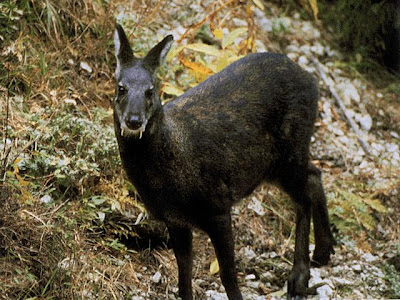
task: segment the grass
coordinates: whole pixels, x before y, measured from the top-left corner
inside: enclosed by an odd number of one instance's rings
[[[2,42],[0,53],[0,103],[2,119],[0,163],[0,299],[119,299],[140,295],[141,291],[149,291],[147,296],[154,299],[171,291],[171,286],[176,286],[176,268],[172,253],[166,249],[167,235],[164,227],[148,218],[142,205],[138,202],[134,187],[126,181],[120,163],[112,126],[112,118],[109,103],[114,91],[112,74],[114,67],[112,36],[114,6],[107,1],[28,1],[7,0],[0,3],[0,38]],[[239,245],[254,244],[258,252],[274,251],[283,257],[292,253],[294,216],[286,198],[276,190],[263,187],[255,193],[267,214],[263,218],[247,208],[248,201],[238,206],[239,215],[234,218]],[[254,28],[241,29],[239,46],[225,41],[236,32],[228,16],[244,19],[251,26],[251,11],[238,2],[222,7],[219,2],[210,6],[205,15],[187,30],[188,44],[193,44],[199,28],[206,35],[213,35],[217,28],[225,33],[216,43],[228,45],[221,52],[236,57],[251,50],[256,33]],[[182,57],[215,70],[226,61],[226,57],[210,58],[203,53],[184,49],[171,60],[169,68],[161,70],[161,77],[166,77],[169,83],[183,91],[203,79],[194,69],[189,70],[179,61]],[[345,203],[354,203],[351,207],[343,207],[345,214],[334,214],[339,223],[351,219],[354,232],[369,231],[356,217],[376,213],[371,205],[363,201],[362,187],[339,183],[332,209],[337,210]],[[132,27],[131,37],[138,52],[145,53],[157,38],[156,32],[162,27],[152,19],[157,12],[152,5],[155,1],[146,0],[133,9],[143,12],[140,20],[123,20]],[[197,276],[215,281],[201,266],[212,260],[214,254],[207,238],[199,232],[196,236],[198,249],[208,245],[206,249],[198,253]],[[151,277],[158,271],[163,273],[161,285],[152,284]],[[87,72],[80,67],[81,61],[91,66],[92,72]],[[260,266],[243,264],[239,267],[243,271]],[[185,18],[178,8],[172,18]],[[163,1],[157,6],[164,9],[170,3]],[[164,92],[164,100],[171,96]],[[277,34],[282,38],[283,28]],[[265,229],[272,234],[265,235]],[[221,14],[213,14],[217,9]]]

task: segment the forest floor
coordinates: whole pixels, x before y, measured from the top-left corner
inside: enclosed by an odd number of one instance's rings
[[[32,99],[42,99],[39,104],[31,101],[26,104],[30,108],[20,109],[19,96],[12,95],[10,126],[16,133],[2,144],[3,154],[8,144],[14,145],[10,155],[18,153],[8,167],[9,183],[1,189],[0,234],[0,299],[177,299],[177,268],[172,250],[168,248],[167,235],[163,226],[149,219],[138,202],[130,199],[136,198],[133,188],[126,182],[118,164],[114,138],[107,98],[113,98],[112,69],[96,63],[95,58],[78,56],[81,45],[73,46],[76,59],[64,58],[63,74],[70,77],[69,68],[74,70],[74,82],[88,81],[85,88],[66,87],[64,83],[47,87],[52,91],[34,90]],[[338,244],[328,266],[311,269],[310,289],[315,291],[310,297],[326,299],[331,298],[353,299],[400,298],[400,81],[388,75],[377,84],[369,75],[357,72],[334,45],[330,34],[319,22],[308,19],[294,8],[289,11],[270,3],[232,6],[206,1],[193,0],[184,5],[177,1],[161,1],[149,8],[145,2],[120,1],[114,8],[115,16],[133,36],[133,48],[141,55],[165,35],[171,33],[181,46],[194,41],[222,47],[219,34],[230,37],[232,45],[240,49],[240,41],[252,39],[254,51],[272,51],[284,53],[319,79],[321,97],[318,119],[311,149],[312,160],[322,171],[334,235]],[[245,299],[278,299],[286,296],[286,281],[291,270],[294,247],[294,216],[289,198],[273,186],[263,185],[233,209],[233,217],[239,285]],[[194,288],[197,299],[227,299],[215,268],[215,255],[210,240],[202,231],[194,231]],[[170,70],[163,70],[163,98],[168,100],[174,92],[186,89],[202,76],[177,68],[178,58],[173,56],[167,63]],[[94,147],[109,147],[113,157],[107,155],[102,161],[73,160],[71,152],[86,149],[82,143]],[[52,147],[64,150],[43,160],[53,167],[51,174],[30,174],[26,167]],[[80,122],[93,130],[99,129],[93,121],[101,114],[100,129],[90,141],[73,142],[75,149],[68,151],[74,136],[91,136],[80,127],[72,127],[71,122]],[[113,171],[106,176],[95,179],[84,174],[102,164]],[[25,141],[17,135],[27,131],[24,126],[34,123],[38,132]],[[62,132],[61,141],[70,133],[64,144],[50,144],[56,132]],[[346,107],[346,112],[341,110],[332,94],[335,90]],[[75,188],[65,188],[64,182],[77,175]],[[68,173],[68,165],[79,164],[81,173]],[[354,121],[358,129],[357,133],[349,126],[346,115]],[[213,69],[213,61],[203,57],[199,61]],[[53,112],[40,109],[49,103],[55,107]],[[166,89],[168,79],[174,84],[177,90]],[[54,191],[62,190],[62,196],[55,200]],[[103,38],[110,42],[112,28]],[[183,72],[183,77],[174,76],[174,71]],[[62,161],[60,152],[71,158]],[[35,161],[34,167],[38,170],[43,166]],[[59,113],[63,119],[55,119],[54,112]],[[367,150],[361,146],[360,139],[365,142]],[[39,151],[40,143],[49,143]],[[96,105],[105,109],[98,113]],[[93,96],[93,87],[100,92]],[[82,117],[81,110],[90,117]],[[66,172],[64,177],[56,172]],[[67,119],[70,113],[75,119]],[[1,49],[3,57],[7,50]]]

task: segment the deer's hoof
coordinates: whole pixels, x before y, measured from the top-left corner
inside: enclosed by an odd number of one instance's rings
[[[316,246],[311,262],[311,266],[314,267],[318,267],[326,265],[329,263],[331,254],[335,254],[334,247],[332,246],[336,245],[335,241],[333,240],[332,242],[326,243],[322,246]]]
[[[292,299],[298,300],[301,299],[305,299],[307,295],[308,286],[308,282],[310,277],[310,273],[308,268],[298,268],[294,267],[289,277],[288,284],[287,299],[293,300]]]

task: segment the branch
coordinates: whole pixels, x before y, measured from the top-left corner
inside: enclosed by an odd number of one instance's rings
[[[325,73],[322,69],[318,60],[313,57],[311,57],[312,62],[313,62],[317,69],[320,75],[320,76],[326,85],[328,86],[331,93],[340,108],[344,114],[348,123],[355,133],[358,140],[362,148],[366,154],[370,155],[369,147],[368,146],[366,142],[362,137],[362,134],[354,121],[347,110],[344,103],[343,102],[340,98],[335,89],[331,83],[328,79],[327,75]]]

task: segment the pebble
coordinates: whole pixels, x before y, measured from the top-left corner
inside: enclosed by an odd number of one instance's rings
[[[254,274],[250,274],[246,276],[245,277],[246,282],[247,281],[254,280],[256,279],[256,276]]]
[[[213,290],[210,290],[206,291],[207,300],[228,300],[228,299],[225,293],[221,293]]]
[[[361,258],[365,261],[368,262],[373,262],[379,259],[377,258],[379,257],[373,256],[373,255],[369,253],[364,253],[366,254],[363,254]]]
[[[321,300],[322,299],[330,299],[333,294],[333,289],[327,284],[316,289],[317,292]]]
[[[152,280],[154,283],[158,283],[160,282],[162,277],[161,273],[157,271],[154,275],[153,274]]]
[[[356,103],[360,102],[360,96],[357,89],[356,88],[351,82],[344,82],[337,84],[336,88],[341,96],[342,96],[343,100],[344,101],[346,105],[350,105],[352,102],[353,101],[358,102]]]
[[[362,269],[360,264],[355,264],[357,265],[353,265],[352,268],[355,272],[361,272]]]
[[[366,115],[365,115],[361,118],[359,122],[360,122],[361,128],[366,131],[369,131],[372,127],[372,119],[370,115],[368,114]]]

